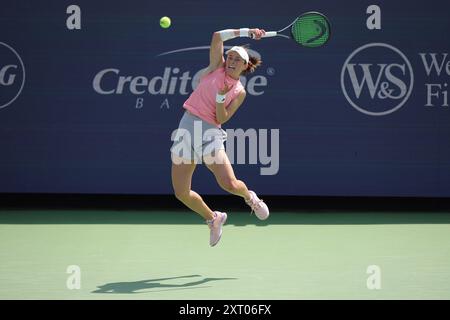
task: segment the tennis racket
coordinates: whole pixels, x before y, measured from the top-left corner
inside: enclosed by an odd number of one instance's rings
[[[303,14],[298,17],[290,24],[284,28],[278,31],[269,31],[262,37],[282,37],[292,39],[302,46],[310,48],[321,47],[327,43],[331,34],[331,27],[328,18],[324,15],[318,12],[311,11]]]

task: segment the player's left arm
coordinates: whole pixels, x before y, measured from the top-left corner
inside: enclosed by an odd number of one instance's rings
[[[229,108],[225,108],[224,104],[220,103],[216,103],[216,118],[219,123],[222,124],[230,120],[231,118],[242,104],[244,102],[246,95],[246,91],[242,90],[237,97],[234,100],[233,99],[228,107]]]

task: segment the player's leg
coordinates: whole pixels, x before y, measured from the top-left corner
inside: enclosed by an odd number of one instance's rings
[[[215,246],[219,241],[222,235],[222,227],[225,223],[227,218],[227,214],[222,212],[217,211],[213,212],[205,203],[199,194],[192,190],[191,187],[192,176],[196,166],[195,162],[189,163],[182,163],[179,158],[172,162],[172,182],[175,196],[188,207],[195,212],[201,215],[206,221],[210,230],[210,240],[209,242],[211,246]]]
[[[249,205],[259,219],[264,220],[268,218],[269,214],[269,210],[266,204],[260,199],[259,199],[254,191],[249,191],[245,183],[235,177],[234,171],[227,155],[224,149],[219,149],[214,152],[214,155],[210,154],[204,157],[204,161],[208,168],[214,175],[219,185],[227,192],[243,197],[248,205]]]
[[[179,200],[189,208],[200,215],[206,220],[210,220],[214,218],[214,213],[205,203],[200,195],[191,189],[192,176],[196,166],[195,162],[189,163],[185,163],[178,159],[173,159],[176,160],[172,162],[172,170],[171,170],[173,190],[176,197]]]
[[[208,168],[214,175],[220,187],[226,191],[235,195],[241,196],[246,200],[250,199],[249,191],[247,187],[243,181],[238,180],[235,176],[234,171],[232,167],[229,159],[224,149],[220,149],[222,150],[218,150],[214,156],[210,154],[204,157],[204,161]]]

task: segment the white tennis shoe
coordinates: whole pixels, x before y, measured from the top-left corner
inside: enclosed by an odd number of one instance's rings
[[[264,202],[264,201],[258,198],[255,192],[251,191],[249,191],[250,196],[251,196],[249,200],[246,200],[247,206],[248,204],[257,217],[261,220],[266,220],[269,216],[269,211],[268,207]]]
[[[225,223],[227,218],[227,214],[222,212],[214,211],[214,217],[212,220],[208,220],[206,221],[210,229],[210,246],[214,246],[218,243],[221,238],[222,234],[222,227]]]

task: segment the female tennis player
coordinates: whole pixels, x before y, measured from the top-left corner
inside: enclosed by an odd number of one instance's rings
[[[249,37],[259,40],[266,32],[261,29],[230,29],[219,31],[213,34],[210,50],[210,60],[209,65],[201,76],[199,84],[183,105],[185,111],[178,128],[172,136],[173,144],[171,148],[172,164],[172,182],[175,195],[186,206],[203,217],[210,229],[210,245],[215,246],[221,238],[223,225],[227,218],[227,213],[214,211],[209,208],[200,195],[191,189],[192,176],[197,164],[202,161],[214,175],[221,188],[230,193],[242,197],[259,219],[264,220],[269,217],[269,210],[266,204],[258,198],[255,192],[249,191],[245,183],[236,178],[232,167],[224,148],[224,142],[226,138],[226,132],[221,129],[221,125],[229,120],[242,104],[246,96],[246,92],[240,81],[241,74],[251,73],[262,63],[258,58],[249,56],[248,52],[245,47],[235,46],[226,52],[227,56],[225,61],[223,42],[238,37]]]

